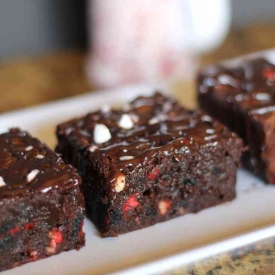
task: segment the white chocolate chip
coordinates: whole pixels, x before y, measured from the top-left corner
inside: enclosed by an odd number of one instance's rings
[[[89,147],[89,151],[93,153],[94,152],[96,152],[94,151],[98,149],[99,148],[95,145],[93,145]]]
[[[30,254],[31,257],[37,256],[38,254],[38,252],[36,251],[31,251]]]
[[[124,190],[125,184],[125,176],[123,175],[121,175],[117,177],[115,185],[115,190],[116,192],[120,192]]]
[[[111,139],[111,135],[109,129],[103,124],[97,124],[94,129],[94,133],[93,135],[95,143],[99,144],[102,143],[109,141]]]
[[[170,208],[170,203],[166,201],[162,201],[164,200],[160,201],[158,205],[160,212],[161,215],[165,215],[167,213],[169,206]]]
[[[0,176],[0,187],[6,186],[6,183],[5,183],[3,178]]]
[[[118,123],[119,126],[124,129],[129,129],[133,128],[134,124],[132,119],[131,119],[130,115],[126,114],[123,114],[120,119]]]
[[[159,123],[159,119],[155,117],[153,117],[153,118],[149,120],[149,124],[151,125]]]
[[[33,149],[33,146],[27,146],[25,149],[25,151],[29,151]]]
[[[56,249],[52,247],[46,247],[47,254],[48,253],[50,254],[55,253]]]
[[[133,156],[124,156],[120,157],[120,159],[121,161],[133,159]]]
[[[110,110],[110,106],[108,105],[104,105],[103,107],[102,105],[101,112],[104,113],[108,113]]]
[[[40,171],[37,169],[33,170],[27,175],[27,181],[30,182],[35,178]]]
[[[35,158],[39,159],[43,159],[45,157],[41,154],[38,154]]]

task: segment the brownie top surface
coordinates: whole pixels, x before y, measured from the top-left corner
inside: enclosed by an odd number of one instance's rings
[[[29,194],[37,190],[44,193],[48,192],[54,188],[58,188],[67,189],[77,185],[81,182],[79,177],[74,168],[69,165],[65,165],[62,159],[55,153],[37,139],[32,137],[26,132],[16,129],[12,129],[8,132],[0,135],[0,198],[20,195]]]
[[[244,60],[243,62],[228,66],[224,65],[210,66],[205,68],[201,73],[199,77],[199,92],[203,94],[206,93],[214,93],[220,99],[237,105],[245,110],[250,114],[255,114],[264,115],[275,110],[275,65],[264,58],[256,58],[258,59]]]
[[[96,112],[90,113],[84,117],[67,122],[58,126],[57,133],[60,136],[64,136],[68,139],[70,143],[76,145],[80,151],[85,151],[85,153],[94,156],[107,157],[113,163],[122,167],[129,164],[133,166],[140,164],[140,156],[145,157],[160,151],[170,154],[172,150],[175,154],[184,149],[188,150],[199,145],[209,145],[214,146],[218,144],[221,139],[236,138],[236,135],[229,131],[225,126],[204,113],[200,111],[190,111],[182,107],[173,99],[165,96],[160,93],[156,93],[150,97],[139,97],[130,103],[117,110],[111,110],[105,107]]]

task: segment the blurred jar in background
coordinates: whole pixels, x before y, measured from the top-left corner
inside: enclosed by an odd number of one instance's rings
[[[200,53],[212,50],[221,43],[227,32],[230,24],[230,9],[229,0],[132,0],[128,1],[122,0],[90,0],[89,9],[90,51],[87,67],[87,74],[94,86],[103,87],[117,86],[133,83],[144,83],[165,80],[187,79],[192,77],[197,65],[197,57]]]

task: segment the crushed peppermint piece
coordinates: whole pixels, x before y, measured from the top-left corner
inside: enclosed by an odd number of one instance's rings
[[[35,158],[39,159],[43,159],[44,157],[44,155],[40,154],[38,154]]]
[[[37,169],[33,170],[27,175],[27,181],[30,182],[35,178],[40,171]]]
[[[6,183],[5,183],[3,178],[0,176],[0,187],[6,186]]]
[[[27,146],[25,149],[25,151],[29,151],[33,149],[33,146]]]
[[[89,147],[89,151],[93,153],[94,152],[96,152],[94,151],[98,149],[99,148],[95,145],[93,145]]]
[[[131,119],[130,115],[126,114],[123,114],[120,119],[118,123],[119,126],[124,129],[129,129],[133,128],[134,124],[132,119]]]
[[[95,143],[100,144],[100,143],[104,143],[110,140],[111,138],[111,134],[108,128],[103,124],[97,124],[94,129],[94,133],[93,135]]]
[[[128,160],[133,159],[133,156],[124,156],[120,157],[120,160],[125,161],[123,160]]]

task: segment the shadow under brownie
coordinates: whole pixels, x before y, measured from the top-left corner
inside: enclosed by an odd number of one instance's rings
[[[97,227],[103,237],[113,236],[149,226],[188,213],[195,213],[205,208],[235,199],[236,170],[239,166],[239,162],[243,147],[240,139],[223,125],[206,114],[199,111],[192,111],[184,109],[175,100],[157,93],[150,97],[140,97],[118,110],[111,110],[105,107],[98,111],[62,124],[57,127],[58,145],[56,151],[61,154],[65,160],[76,167],[83,180],[82,190],[85,198],[87,214]]]

